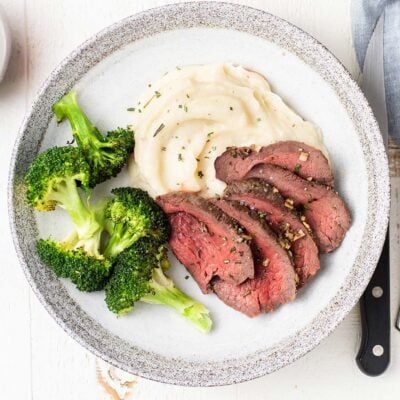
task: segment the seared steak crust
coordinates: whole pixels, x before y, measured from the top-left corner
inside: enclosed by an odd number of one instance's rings
[[[229,148],[220,156],[215,160],[215,166],[217,178],[228,183],[237,180],[242,179],[254,166],[262,164],[269,164],[279,166],[292,172],[306,179],[311,178],[316,181],[329,186],[333,186],[334,182],[333,174],[328,161],[321,151],[304,143],[295,141],[282,141],[263,147],[258,151],[252,147],[235,147]]]
[[[176,256],[192,274],[205,294],[209,289],[209,284],[213,277],[217,276],[226,281],[236,285],[242,283],[247,279],[254,277],[254,263],[250,245],[251,239],[243,228],[230,218],[217,207],[211,204],[197,194],[180,192],[159,196],[156,200],[168,215],[172,231],[170,241],[171,248]],[[232,248],[238,250],[233,253]]]
[[[224,193],[225,198],[238,201],[250,207],[259,211],[261,216],[265,217],[283,245],[293,253],[293,259],[296,272],[299,277],[299,286],[304,285],[312,276],[316,274],[320,267],[318,249],[314,241],[307,222],[304,216],[301,216],[293,210],[288,209],[284,204],[285,201],[275,188],[264,181],[260,179],[253,178],[234,182],[228,185]]]
[[[321,252],[326,253],[333,251],[340,245],[351,223],[351,219],[350,214],[344,202],[335,191],[323,185],[305,180],[289,171],[273,165],[264,164],[255,167],[245,176],[248,178],[260,178],[277,188],[281,195],[286,198],[285,205],[289,208],[299,206],[303,209],[303,213],[314,234],[319,248]]]
[[[253,238],[256,257],[256,274],[254,279],[250,279],[238,286],[219,279],[213,283],[213,288],[218,297],[228,305],[251,317],[255,316],[262,312],[268,312],[273,310],[278,306],[294,299],[296,292],[296,277],[291,260],[286,252],[279,244],[276,236],[266,223],[265,219],[260,218],[257,212],[242,205],[238,202],[220,199],[209,200],[241,224]]]

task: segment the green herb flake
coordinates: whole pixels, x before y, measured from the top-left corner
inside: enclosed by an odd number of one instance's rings
[[[162,146],[161,149],[161,151],[166,151],[166,147],[164,146]]]
[[[261,120],[261,118],[257,118],[257,121],[260,122]]]
[[[185,280],[188,280],[190,278],[189,275],[186,275],[185,278]]]
[[[207,135],[208,139],[209,138],[214,134],[213,130],[211,133],[210,131]]]
[[[183,161],[183,158],[181,153],[179,153],[178,156],[178,161]]]
[[[200,170],[199,170],[197,174],[200,179],[202,179],[204,176],[203,172]]]
[[[233,111],[233,107],[231,106],[229,107],[231,111]]]
[[[161,130],[166,126],[162,123],[157,129],[153,135],[153,137],[156,137],[161,131]]]
[[[186,97],[189,98],[190,98],[189,94],[186,94]]]
[[[162,94],[158,91],[156,91],[154,92],[156,97],[159,98],[161,95]]]
[[[297,174],[299,173],[302,166],[300,165],[302,164],[296,164],[294,168],[294,172]]]
[[[183,111],[188,112],[188,108],[185,104],[184,109],[185,110]]]
[[[134,112],[135,110],[135,108],[134,107],[130,107],[126,109],[128,110],[126,111]]]
[[[182,104],[180,104],[179,103],[178,108],[183,108]]]
[[[230,250],[230,253],[232,253],[236,252],[236,247],[232,247]]]

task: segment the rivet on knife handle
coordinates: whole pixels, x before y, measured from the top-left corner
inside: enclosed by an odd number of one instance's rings
[[[389,271],[389,232],[388,232],[379,262],[372,278],[365,292],[360,301],[362,328],[362,337],[360,349],[356,359],[359,367],[366,375],[375,376],[382,374],[388,366],[390,361],[390,296]]]

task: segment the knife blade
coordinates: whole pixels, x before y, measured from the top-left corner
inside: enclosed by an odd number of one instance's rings
[[[390,361],[390,271],[389,229],[388,230],[383,250],[375,271],[369,284],[360,301],[360,307],[362,327],[362,335],[360,347],[356,360],[361,371],[370,376],[376,376],[382,374],[388,366]],[[383,52],[383,17],[381,17],[376,27],[367,51],[363,72],[363,81],[362,88],[373,110],[379,125],[386,148],[388,147],[388,124],[386,110],[384,83]]]

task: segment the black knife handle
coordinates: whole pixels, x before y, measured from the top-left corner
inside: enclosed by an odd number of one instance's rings
[[[361,345],[356,360],[361,371],[370,376],[377,376],[383,373],[389,365],[390,359],[390,279],[389,231],[388,231],[382,252],[377,267],[369,284],[360,301],[360,305],[362,326],[362,336]]]

